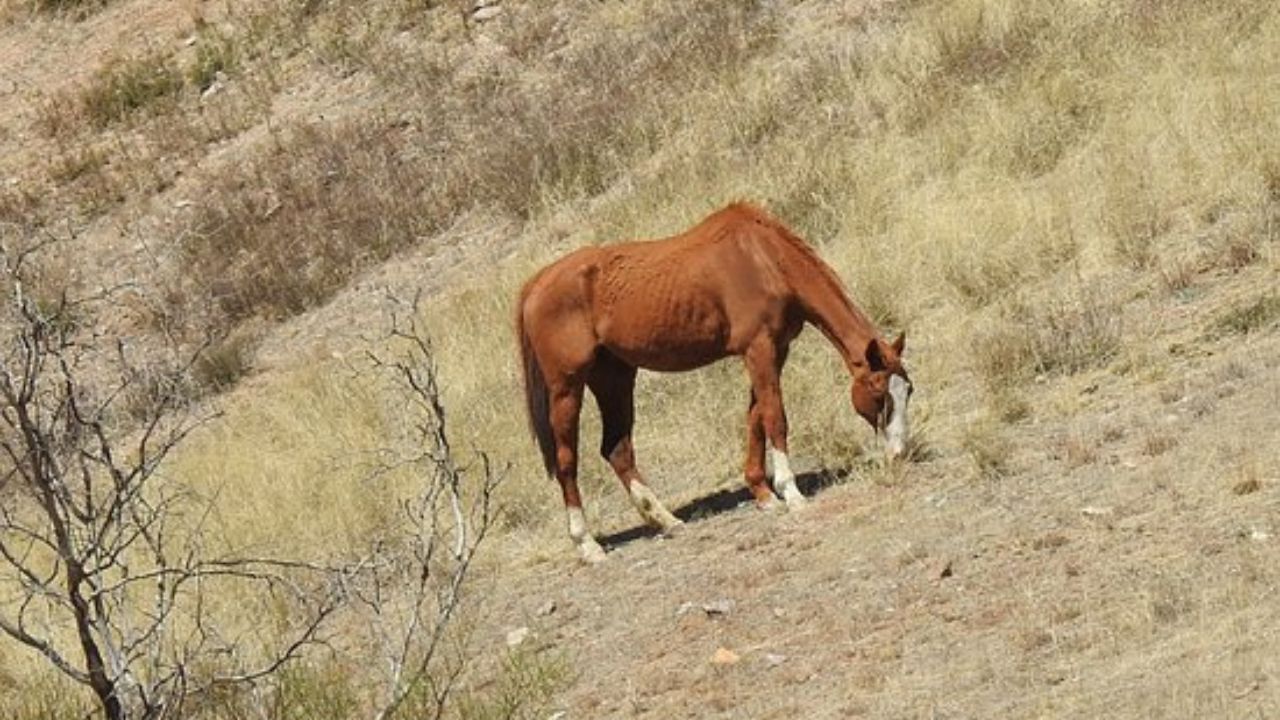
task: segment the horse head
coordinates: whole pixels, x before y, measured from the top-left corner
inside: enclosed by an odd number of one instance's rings
[[[857,413],[868,422],[878,434],[883,433],[886,441],[886,450],[890,460],[904,455],[909,435],[908,402],[914,389],[901,360],[905,345],[905,334],[900,334],[893,343],[887,343],[877,337],[869,341],[864,354],[865,364],[855,372],[851,391],[852,403]]]

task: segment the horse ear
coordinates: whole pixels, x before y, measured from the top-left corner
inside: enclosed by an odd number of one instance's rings
[[[886,364],[881,349],[879,340],[873,338],[868,343],[865,354],[869,369],[874,372],[878,372],[886,369]]]
[[[892,347],[896,355],[901,356],[905,348],[905,330],[899,334],[896,340],[892,343]]]

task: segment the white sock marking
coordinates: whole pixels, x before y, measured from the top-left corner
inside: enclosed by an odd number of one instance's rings
[[[567,507],[568,532],[571,539],[578,548],[584,561],[590,563],[598,562],[605,559],[605,553],[598,543],[590,533],[586,522],[584,513],[580,507]]]
[[[631,480],[628,485],[630,497],[637,510],[646,521],[662,529],[666,530],[682,524],[680,520],[670,513],[658,498],[651,488],[639,480]]]
[[[577,544],[588,536],[588,532],[584,514],[580,507],[567,507],[568,532],[572,540]]]
[[[794,474],[790,466],[787,454],[771,447],[770,451],[774,470],[774,485],[775,491],[787,504],[790,509],[804,504],[804,498],[797,487]]]

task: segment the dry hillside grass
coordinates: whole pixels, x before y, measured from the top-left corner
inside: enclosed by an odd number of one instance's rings
[[[243,0],[215,8],[137,0],[80,3],[0,2],[0,58],[18,70],[0,111],[0,222],[77,233],[71,282],[144,276],[153,290],[118,322],[140,336],[161,331],[193,339],[211,327],[228,337],[206,378],[227,413],[176,457],[169,471],[218,499],[219,542],[325,559],[376,537],[412,478],[369,479],[363,461],[396,431],[395,403],[357,371],[363,341],[381,328],[384,287],[405,295],[424,288],[458,448],[478,447],[512,464],[499,537],[489,550],[469,624],[474,662],[459,717],[534,717],[561,708],[571,717],[1102,717],[1264,717],[1280,712],[1275,555],[1280,478],[1275,470],[1280,244],[1280,14],[1269,2],[946,0],[823,3],[513,2],[488,24],[466,25],[458,3]],[[886,332],[905,328],[916,394],[917,462],[880,468],[873,439],[847,407],[843,367],[816,332],[801,336],[784,377],[794,448],[815,472],[817,503],[806,515],[774,517],[700,499],[739,487],[746,382],[736,362],[681,376],[641,376],[636,444],[641,462],[668,503],[708,517],[676,541],[621,542],[604,568],[578,569],[522,418],[509,320],[514,292],[533,269],[579,244],[672,234],[738,196],[764,204],[817,247]],[[361,716],[360,648],[347,641],[343,658],[316,657],[278,689],[278,716]],[[0,644],[0,711],[32,718],[65,711],[65,698],[32,657]],[[626,532],[636,519],[606,465],[584,462],[586,510],[599,533]],[[736,601],[726,618],[677,608],[722,598]],[[528,624],[534,640],[507,652],[501,633]],[[737,650],[742,662],[721,668],[708,662],[717,645]],[[588,410],[583,445],[589,452],[599,431]]]

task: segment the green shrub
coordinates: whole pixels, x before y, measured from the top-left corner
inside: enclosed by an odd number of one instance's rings
[[[144,109],[160,107],[175,102],[184,85],[183,78],[170,57],[160,52],[152,52],[142,56],[109,62],[97,72],[80,96],[80,106],[85,117],[94,126],[100,128],[120,121]]]

